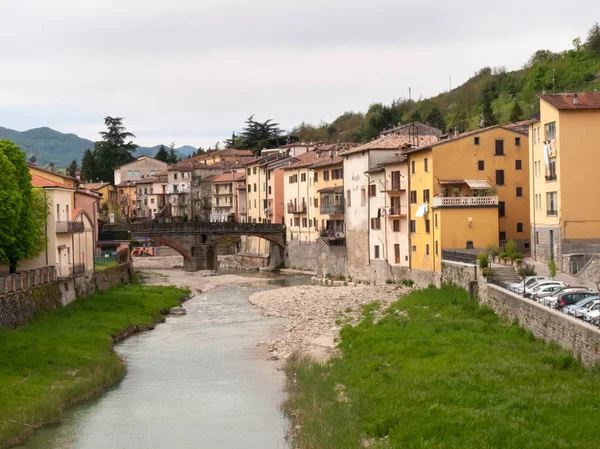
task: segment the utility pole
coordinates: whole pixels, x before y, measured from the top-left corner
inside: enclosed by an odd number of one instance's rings
[[[409,92],[409,102],[411,99],[411,88],[410,86],[408,90]]]
[[[451,77],[450,75],[449,80],[449,91],[450,91],[452,90]]]

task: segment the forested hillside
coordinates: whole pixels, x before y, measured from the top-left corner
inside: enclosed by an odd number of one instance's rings
[[[332,122],[315,125],[303,123],[291,132],[302,140],[332,142],[341,141],[364,142],[376,137],[382,130],[396,126],[399,122],[422,121],[447,131],[458,127],[461,132],[478,128],[482,123],[486,126],[507,123],[529,118],[539,110],[539,104],[536,95],[545,91],[549,93],[556,92],[592,91],[600,88],[600,27],[597,22],[587,33],[584,39],[577,38],[573,40],[571,49],[556,53],[546,50],[538,50],[524,65],[522,69],[509,72],[501,67],[482,69],[461,86],[432,98],[416,101],[405,99],[393,100],[390,104],[374,103],[366,113],[345,112]]]

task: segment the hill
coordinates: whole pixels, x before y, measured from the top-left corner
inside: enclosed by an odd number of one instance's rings
[[[42,165],[48,165],[53,162],[56,167],[66,167],[75,159],[80,165],[83,154],[86,149],[93,149],[95,143],[90,140],[82,138],[74,134],[68,134],[62,133],[47,127],[37,128],[21,132],[3,127],[0,127],[0,139],[10,140],[20,147],[26,154],[29,159],[32,155],[36,157],[36,163]],[[154,156],[160,148],[160,144],[152,147],[139,147],[136,152],[137,156],[145,155]],[[176,148],[177,153],[180,158],[185,158],[197,148],[187,145]],[[167,149],[169,145],[164,145]]]
[[[378,103],[371,105],[366,113],[356,112],[345,112],[330,123],[322,123],[318,126],[302,123],[291,132],[301,140],[330,142],[365,142],[379,135],[383,130],[412,121],[421,121],[446,131],[457,128],[462,132],[479,128],[483,111],[485,111],[485,125],[502,124],[529,118],[539,110],[538,94],[544,92],[591,91],[600,89],[600,27],[597,22],[588,32],[585,42],[578,38],[574,40],[572,49],[557,53],[546,50],[539,50],[524,64],[522,69],[508,72],[505,68],[483,68],[461,86],[431,98],[415,101],[407,99],[397,99],[388,104]]]

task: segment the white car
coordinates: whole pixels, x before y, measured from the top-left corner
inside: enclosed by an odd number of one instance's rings
[[[539,302],[543,298],[553,294],[559,290],[561,290],[563,287],[558,284],[546,284],[548,285],[543,285],[539,288],[535,292],[531,294],[531,298]]]
[[[543,280],[541,281],[536,283],[529,287],[525,287],[525,297],[530,297],[532,293],[534,293],[538,291],[541,287],[551,285],[559,285],[563,287],[567,285],[563,282],[562,281],[550,280]]]
[[[600,316],[600,300],[593,302],[586,307],[588,308],[575,316],[585,319],[583,320],[592,322],[597,321]]]
[[[580,301],[575,304],[564,307],[562,310],[563,313],[567,313],[570,315],[577,316],[587,309],[588,305],[595,301],[600,300],[600,296],[592,296],[580,300]]]
[[[533,284],[542,280],[550,280],[549,278],[542,276],[528,276],[522,281],[518,283],[514,283],[508,284],[507,288],[512,291],[518,293],[522,293],[525,285],[525,288],[533,285]]]
[[[561,288],[560,288],[549,294],[542,295],[538,294],[535,298],[538,302],[551,301],[556,301],[559,296],[564,293],[580,291],[592,291],[588,288],[583,286],[566,286]],[[533,299],[533,294],[532,297]]]

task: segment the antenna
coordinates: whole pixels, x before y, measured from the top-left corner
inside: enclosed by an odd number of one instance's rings
[[[410,86],[408,90],[409,92],[409,102],[411,99],[411,88]]]

